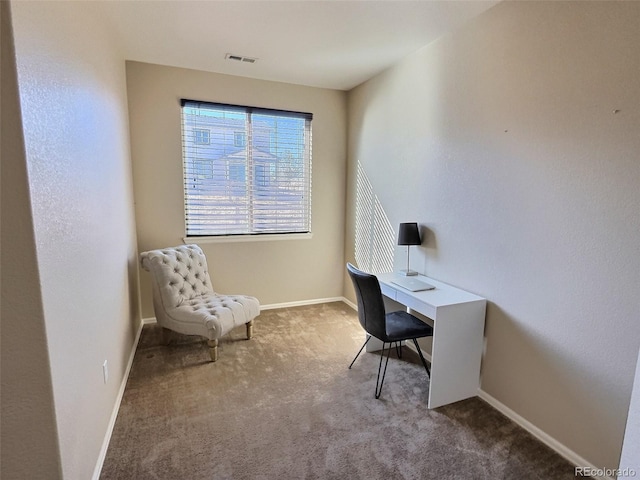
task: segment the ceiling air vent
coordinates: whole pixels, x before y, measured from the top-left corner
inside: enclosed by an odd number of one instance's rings
[[[250,63],[252,64],[254,63],[259,59],[228,53],[225,55],[225,59],[235,61],[246,63]]]

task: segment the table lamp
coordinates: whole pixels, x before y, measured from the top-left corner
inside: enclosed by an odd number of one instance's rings
[[[418,274],[418,272],[410,269],[409,266],[409,254],[411,245],[418,245],[422,244],[417,223],[413,222],[408,223],[400,223],[398,238],[398,245],[403,246],[407,246],[407,266],[406,270],[401,270],[399,273],[406,276],[413,276]]]

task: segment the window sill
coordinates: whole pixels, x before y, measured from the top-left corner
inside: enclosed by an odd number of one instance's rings
[[[313,237],[313,233],[293,233],[289,234],[275,234],[253,235],[241,235],[219,236],[184,237],[183,238],[184,244],[190,244],[194,243],[201,244],[230,243],[258,242],[269,241],[298,240],[307,240]]]

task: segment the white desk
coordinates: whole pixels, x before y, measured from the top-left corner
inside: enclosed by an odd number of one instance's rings
[[[432,320],[434,331],[431,358],[431,369],[428,408],[434,408],[471,397],[477,396],[481,362],[483,351],[486,299],[422,275],[417,278],[435,286],[434,290],[412,292],[390,282],[398,274],[392,273],[377,274],[383,295],[407,307],[408,311],[418,312]],[[373,337],[367,346],[367,351],[373,351],[382,349],[382,343]]]

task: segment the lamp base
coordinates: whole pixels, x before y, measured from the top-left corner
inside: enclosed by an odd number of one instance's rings
[[[417,276],[419,272],[409,269],[406,270],[401,270],[398,272],[400,275],[407,276]]]

